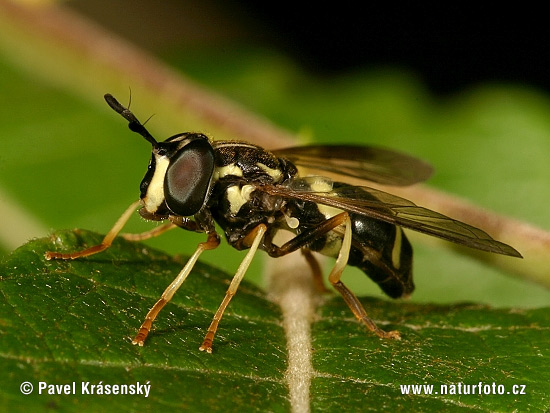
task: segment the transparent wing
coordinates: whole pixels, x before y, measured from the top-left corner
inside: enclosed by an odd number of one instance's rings
[[[345,211],[359,214],[441,238],[459,244],[485,251],[517,257],[521,257],[520,253],[508,245],[494,239],[482,230],[434,211],[419,206],[408,200],[373,188],[335,183],[334,187],[315,192],[311,190],[311,178],[299,178],[289,186],[263,186],[258,189],[274,195],[295,198],[331,206]]]
[[[296,165],[320,171],[326,171],[341,175],[354,177],[386,185],[405,186],[423,181],[430,177],[433,171],[432,167],[423,161],[413,157],[386,149],[365,146],[345,145],[313,145],[307,146],[285,148],[272,151],[275,155],[289,160]]]

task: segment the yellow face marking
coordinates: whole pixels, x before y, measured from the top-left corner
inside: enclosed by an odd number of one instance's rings
[[[155,155],[155,171],[149,185],[145,196],[142,201],[147,212],[151,213],[155,213],[164,201],[164,180],[169,163],[169,159],[165,156],[159,156]]]

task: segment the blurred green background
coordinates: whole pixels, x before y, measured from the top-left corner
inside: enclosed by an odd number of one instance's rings
[[[367,143],[397,149],[429,161],[436,171],[428,185],[460,196],[485,208],[550,229],[548,178],[550,174],[550,103],[547,90],[535,84],[488,77],[438,89],[413,68],[383,60],[315,71],[311,59],[299,59],[302,48],[288,49],[295,31],[277,31],[248,10],[219,2],[105,2],[88,0],[63,4],[163,59],[169,65],[204,86],[238,102],[277,125],[297,134],[302,141]],[[60,228],[84,228],[106,233],[125,208],[137,197],[150,154],[149,144],[128,131],[125,122],[105,105],[101,88],[109,74],[90,68],[88,75],[75,80],[72,64],[54,70],[56,39],[33,39],[33,30],[25,31],[25,21],[8,20],[7,15],[0,19],[0,166],[1,253],[5,255],[31,237],[41,237]],[[415,242],[415,276],[417,288],[411,299],[422,302],[476,301],[501,306],[535,307],[549,304],[550,292],[540,287],[507,276],[501,271],[443,249]],[[119,84],[117,90],[132,90],[132,110],[143,120],[154,114],[147,126],[159,140],[183,130],[160,108],[150,108],[132,84]],[[202,236],[175,231],[146,243],[175,254],[189,254]],[[226,246],[203,255],[203,260],[232,273],[244,255]],[[357,293],[382,296],[377,287],[358,271],[349,268],[344,277]],[[257,258],[247,277],[261,283],[261,257]],[[151,227],[137,217],[128,224],[127,231],[142,231]],[[208,133],[215,129],[209,125],[189,124],[189,129],[200,128]],[[117,98],[127,103],[130,92]],[[452,69],[452,65],[439,67],[439,71]],[[437,55],[429,61],[437,67]],[[303,19],[315,18],[304,13]]]

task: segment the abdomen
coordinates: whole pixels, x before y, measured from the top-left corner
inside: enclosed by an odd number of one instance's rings
[[[408,295],[415,289],[412,278],[412,246],[401,228],[391,224],[359,215],[350,214],[353,227],[353,242],[348,263],[361,269],[375,282],[376,282],[387,295],[393,298],[397,298]]]
[[[375,282],[379,285],[382,290],[390,297],[397,298],[408,295],[415,289],[412,278],[412,247],[401,228],[391,224],[361,215],[349,213],[352,224],[353,239],[348,264],[359,268]],[[311,244],[309,248],[322,254],[336,258],[340,250],[342,238],[342,232],[337,228]]]

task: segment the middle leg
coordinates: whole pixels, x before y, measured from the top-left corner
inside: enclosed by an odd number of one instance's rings
[[[318,237],[338,227],[343,227],[343,233],[342,244],[335,264],[329,276],[329,280],[331,284],[342,296],[344,300],[357,319],[371,331],[382,338],[400,339],[400,335],[398,331],[393,331],[387,332],[379,328],[375,323],[368,315],[362,304],[352,291],[341,281],[341,275],[347,264],[352,243],[352,228],[351,219],[346,211],[332,217],[313,229],[303,232],[281,246],[277,246],[271,243],[271,237],[266,236],[266,240],[264,247],[271,257],[280,257],[297,250],[297,249],[304,248]],[[315,275],[316,269],[312,266]],[[308,259],[307,252],[306,259]]]
[[[240,265],[232,280],[223,300],[215,314],[206,334],[202,344],[199,348],[200,351],[205,351],[212,354],[212,344],[220,321],[230,301],[235,294],[264,236],[267,230],[266,225],[260,224],[251,231],[243,240],[243,245],[250,247],[250,248]]]

